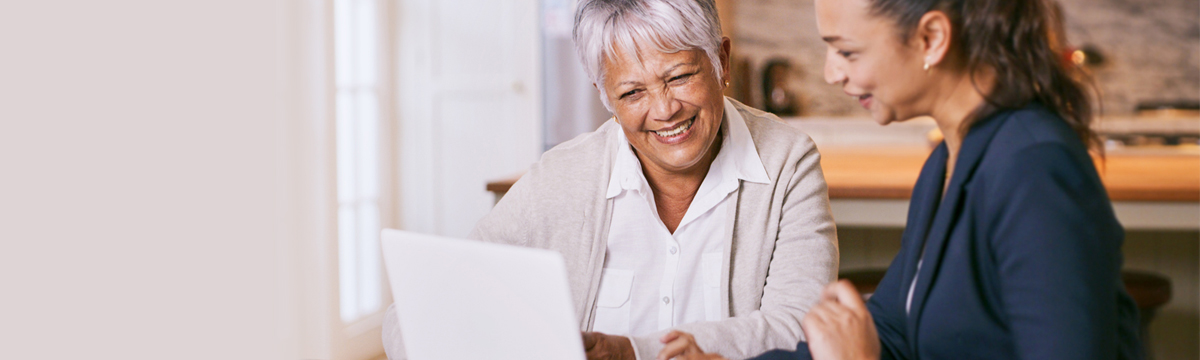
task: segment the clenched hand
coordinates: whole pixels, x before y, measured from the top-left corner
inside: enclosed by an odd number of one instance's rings
[[[718,354],[707,354],[702,351],[691,334],[675,330],[668,333],[660,339],[665,345],[656,358],[656,360],[727,360]]]
[[[630,339],[622,336],[616,336],[595,332],[584,332],[582,334],[585,351],[588,360],[635,360],[636,358],[632,344]]]
[[[808,342],[809,349],[815,360],[874,360],[880,358],[880,344],[873,320],[860,295],[850,282],[843,280],[826,287],[818,304],[811,309],[802,322],[804,332]]]

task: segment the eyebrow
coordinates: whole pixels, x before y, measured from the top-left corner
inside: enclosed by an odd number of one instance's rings
[[[691,65],[691,63],[684,62],[680,62],[665,70],[661,73],[660,77],[666,77],[672,72],[676,69],[682,66],[689,65]]]
[[[688,65],[692,65],[692,63],[686,62],[680,62],[663,71],[659,77],[666,77],[673,71],[678,68],[682,66]],[[639,81],[627,80],[621,82],[615,85],[618,87],[628,84],[638,85],[643,84]]]
[[[839,36],[824,36],[826,37],[822,37],[822,40],[828,43],[831,43],[836,42],[841,40],[843,39]]]

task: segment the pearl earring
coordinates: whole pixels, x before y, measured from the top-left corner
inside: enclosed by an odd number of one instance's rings
[[[923,70],[925,71],[929,71],[930,69],[930,65],[927,61],[925,64],[924,62]]]

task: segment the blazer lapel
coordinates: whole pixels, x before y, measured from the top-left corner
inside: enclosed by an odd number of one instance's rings
[[[919,356],[917,347],[918,341],[918,329],[926,298],[937,276],[951,227],[960,216],[965,185],[974,173],[995,133],[1011,112],[998,112],[977,123],[968,133],[963,142],[950,183],[939,204],[934,208],[932,223],[924,234],[925,242],[923,260],[914,290],[907,324],[907,332],[913,354]],[[940,187],[944,180],[943,175],[930,177],[940,179],[936,185]],[[931,199],[938,198],[929,194],[921,194]],[[906,277],[910,282],[913,277]],[[928,175],[922,172],[922,177]],[[941,171],[945,173],[944,166]]]
[[[905,243],[915,243],[910,246],[903,247],[904,252],[900,258],[904,263],[902,278],[905,285],[911,284],[917,268],[928,232],[934,218],[938,203],[941,197],[941,184],[943,183],[948,151],[944,142],[932,152],[922,169],[912,194],[906,223],[908,227],[903,234]]]

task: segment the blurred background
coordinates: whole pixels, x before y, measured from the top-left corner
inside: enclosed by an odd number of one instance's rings
[[[463,237],[544,150],[596,128],[610,117],[580,65],[570,38],[575,0],[289,0],[160,2],[145,0],[76,1],[0,3],[0,346],[0,359],[110,358],[135,359],[380,359],[380,323],[391,296],[379,255],[378,230],[390,228]],[[1156,359],[1200,359],[1200,2],[1193,0],[1057,0],[1062,17],[1063,60],[1092,74],[1104,111],[1096,127],[1106,138],[1107,160],[1101,167],[1119,218],[1126,228],[1126,284],[1145,311],[1154,311],[1147,333]],[[841,244],[843,273],[866,277],[886,266],[898,249],[910,188],[928,151],[933,123],[925,118],[879,128],[855,102],[821,78],[825,47],[817,35],[812,0],[717,0],[724,31],[733,41],[732,85],[727,95],[764,110],[809,133],[821,149]]]

